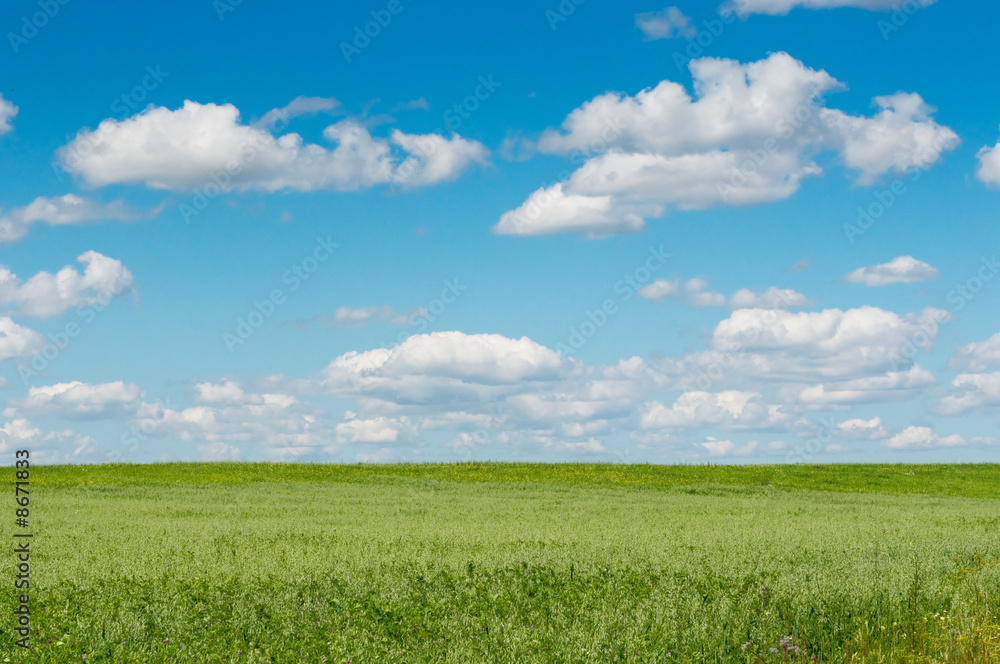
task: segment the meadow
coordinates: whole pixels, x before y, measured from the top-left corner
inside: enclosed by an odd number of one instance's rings
[[[340,465],[221,463],[39,467],[32,469],[32,651],[13,646],[15,556],[0,556],[0,575],[8,585],[0,611],[0,661],[25,663],[108,662],[384,663],[443,662],[857,662],[1000,662],[1000,465],[661,466],[500,464]],[[14,498],[5,536],[12,541]]]

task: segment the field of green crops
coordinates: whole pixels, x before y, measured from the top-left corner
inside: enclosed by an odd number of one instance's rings
[[[144,466],[37,467],[31,470],[31,613],[34,631],[30,654],[12,644],[15,562],[10,546],[0,562],[4,584],[0,661],[13,663],[122,662],[288,662],[387,663],[440,662],[1000,662],[1000,465],[924,466],[786,466],[752,467],[485,464],[373,466],[230,464],[169,464]],[[9,469],[9,518],[4,516],[6,542],[14,532],[13,469]]]

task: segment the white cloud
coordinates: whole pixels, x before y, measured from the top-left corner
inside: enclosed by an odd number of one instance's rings
[[[661,278],[655,280],[639,289],[636,294],[641,297],[659,302],[664,300],[670,297],[679,291],[680,286],[678,280],[669,281]]]
[[[348,412],[345,416],[345,420],[337,424],[335,428],[338,440],[343,443],[373,443],[390,444],[399,442],[402,436],[408,433],[412,433],[412,425],[406,417],[397,419],[382,417],[377,417],[369,419],[358,419],[353,412]]]
[[[753,308],[778,309],[792,307],[801,307],[809,304],[808,297],[792,289],[779,289],[775,287],[770,287],[762,293],[746,288],[737,291],[730,296],[729,305],[732,309]]]
[[[396,400],[416,402],[439,399],[445,394],[465,395],[496,393],[506,386],[519,386],[528,381],[546,381],[558,378],[564,366],[559,354],[524,337],[515,340],[493,334],[469,335],[459,332],[437,332],[412,336],[393,348],[380,348],[360,353],[352,351],[337,358],[326,367],[324,384],[327,389],[342,394],[368,393],[381,395]]]
[[[844,278],[847,282],[864,284],[869,287],[881,286],[896,283],[909,283],[936,279],[940,277],[939,270],[925,262],[916,259],[908,255],[898,257],[887,263],[859,268],[847,274]]]
[[[198,450],[201,456],[202,461],[236,461],[240,459],[241,453],[240,448],[220,442],[216,442],[198,446]]]
[[[977,155],[979,162],[979,166],[976,173],[978,179],[987,184],[996,185],[1000,185],[1000,143],[997,143],[993,148],[986,146],[980,149]]]
[[[805,406],[810,410],[841,408],[864,401],[896,401],[922,393],[935,384],[934,376],[914,362],[915,351],[930,349],[936,337],[939,322],[947,317],[946,311],[929,308],[918,314],[899,315],[872,306],[843,311],[838,309],[796,313],[773,309],[738,309],[718,324],[709,339],[707,350],[689,352],[678,358],[657,358],[649,361],[647,384],[662,389],[680,389],[686,391],[772,391],[767,402]]]
[[[141,183],[156,189],[189,190],[215,183],[223,190],[356,190],[393,182],[405,187],[425,185],[456,178],[472,162],[485,162],[488,153],[482,144],[454,135],[448,139],[435,134],[413,135],[394,130],[389,139],[373,137],[365,126],[349,118],[328,126],[322,134],[334,147],[306,144],[296,132],[275,136],[263,126],[241,124],[239,111],[231,104],[216,105],[185,101],[182,108],[174,110],[153,106],[125,120],[105,119],[95,131],[81,130],[75,139],[59,150],[59,158],[66,170],[94,186]]]
[[[729,455],[748,456],[757,448],[758,444],[755,440],[741,447],[737,447],[731,440],[719,440],[708,436],[705,442],[700,443],[700,446],[705,448],[711,456],[725,456]]]
[[[635,15],[635,23],[637,28],[642,31],[645,36],[646,40],[670,39],[678,37],[692,38],[699,32],[696,27],[691,24],[690,18],[684,15],[678,7],[670,6],[658,11],[641,13]]]
[[[43,432],[24,418],[17,418],[0,425],[0,452],[5,453],[27,448],[31,453],[30,461],[32,465],[43,464],[65,464],[92,463],[106,460],[91,437],[68,430]]]
[[[12,121],[19,111],[18,107],[8,100],[3,97],[2,93],[0,93],[0,135],[8,133],[13,129]]]
[[[294,324],[299,327],[304,327],[314,323],[323,323],[331,327],[356,327],[365,325],[375,320],[379,320],[392,325],[403,326],[410,325],[413,318],[428,315],[428,309],[421,307],[401,312],[388,305],[356,308],[341,306],[328,316],[318,316],[306,321],[300,321]]]
[[[800,7],[808,9],[826,9],[847,7],[886,12],[898,9],[899,5],[899,0],[728,0],[720,8],[720,12],[734,12],[743,17],[753,14],[784,15],[790,12],[793,8]],[[919,7],[927,7],[938,0],[916,0]]]
[[[228,445],[240,444],[240,455],[245,451],[245,444],[255,444],[260,453],[274,460],[290,460],[312,453],[338,449],[334,433],[324,420],[320,409],[312,404],[302,402],[291,395],[280,393],[248,393],[234,381],[223,381],[217,384],[201,383],[196,388],[198,399],[209,404],[180,408],[169,404],[141,403],[130,420],[147,436],[200,442],[206,445],[221,443]],[[218,451],[229,449],[219,445],[205,448]]]
[[[554,441],[542,444],[542,448],[547,451],[568,454],[597,454],[607,452],[605,446],[595,439],[589,439],[591,440],[580,442]]]
[[[17,325],[10,317],[0,317],[0,361],[7,359],[32,356],[41,351],[45,343],[45,338],[36,332],[27,328]]]
[[[756,309],[739,309],[718,324],[712,335],[709,352],[701,361],[709,360],[723,352],[738,353],[729,364],[770,380],[799,378],[848,380],[881,374],[911,366],[902,353],[911,340],[924,335],[933,342],[936,330],[935,320],[946,316],[946,312],[930,308],[919,314],[901,315],[874,307],[865,306],[850,310],[828,309],[822,311],[793,313],[782,310]]]
[[[252,125],[260,129],[272,128],[277,125],[285,126],[292,118],[320,113],[332,113],[340,110],[341,106],[339,102],[332,98],[298,96],[284,107],[271,110]]]
[[[697,307],[720,306],[724,305],[726,301],[725,296],[720,293],[706,290],[708,287],[708,282],[700,278],[694,278],[688,280],[685,285],[685,290],[690,304]]]
[[[730,429],[767,428],[789,422],[792,416],[783,412],[779,406],[769,405],[763,401],[759,393],[730,390],[717,393],[697,391],[687,392],[679,396],[672,406],[668,408],[656,400],[646,405],[641,418],[641,426],[646,429],[714,425]]]
[[[849,440],[876,440],[883,439],[889,434],[879,417],[875,417],[869,420],[865,420],[858,418],[848,420],[838,423],[835,427],[834,431],[837,436]]]
[[[1000,367],[1000,332],[983,342],[973,343],[960,347],[950,361],[949,367],[970,372],[981,372]]]
[[[992,373],[967,373],[959,374],[952,382],[954,389],[952,393],[942,398],[938,407],[939,412],[946,415],[957,415],[969,412],[989,411],[1000,405],[1000,372]]]
[[[728,301],[729,306],[734,309],[745,308],[775,308],[798,307],[808,304],[809,300],[802,294],[790,289],[781,289],[772,286],[762,293],[755,290],[745,288],[737,291],[731,295]],[[687,303],[697,307],[722,306],[727,305],[727,299],[723,294],[707,290],[709,282],[700,278],[692,278],[683,284],[683,291],[687,296]],[[639,289],[636,294],[641,297],[658,302],[674,297],[682,291],[680,281],[676,279],[672,281],[660,278]]]
[[[906,450],[962,446],[966,445],[967,441],[961,435],[940,436],[928,427],[911,426],[885,441],[885,446],[891,449]]]
[[[905,371],[891,371],[884,375],[864,377],[831,384],[819,384],[807,387],[800,392],[799,399],[802,403],[828,406],[832,405],[901,400],[909,398],[924,388],[935,385],[937,381],[932,373],[915,364]]]
[[[219,383],[204,382],[196,385],[197,401],[204,403],[225,403],[236,404],[244,402],[246,395],[241,386],[236,382],[229,380],[224,380]]]
[[[137,385],[120,381],[98,384],[90,384],[77,381],[59,383],[47,386],[30,388],[27,397],[14,403],[12,408],[5,410],[5,416],[12,416],[19,412],[68,419],[90,419],[132,415],[139,409],[143,393]]]
[[[881,111],[873,117],[850,116],[824,106],[824,94],[844,87],[825,72],[810,69],[783,52],[745,65],[732,60],[704,58],[690,62],[696,100],[679,84],[666,80],[633,96],[610,92],[596,97],[570,113],[559,130],[547,130],[537,144],[541,151],[590,157],[567,180],[536,191],[520,207],[504,214],[493,230],[498,234],[537,235],[571,232],[593,237],[639,231],[647,218],[659,217],[671,208],[686,210],[725,205],[745,206],[784,199],[796,192],[802,179],[822,173],[814,158],[821,153],[835,151],[863,184],[872,183],[885,173],[932,166],[944,150],[951,149],[959,142],[954,132],[937,124],[930,116],[932,109],[915,93],[874,98]]]
[[[71,266],[64,267],[56,273],[40,272],[23,282],[6,266],[0,266],[0,306],[22,315],[43,318],[47,318],[61,314],[70,308],[100,303],[105,306],[111,298],[130,289],[133,281],[133,275],[121,262],[93,251],[87,251],[76,258],[84,267],[83,274]]]
[[[40,223],[51,225],[73,225],[102,220],[117,220],[130,221],[153,216],[159,213],[163,206],[147,211],[134,210],[121,200],[114,201],[108,204],[103,204],[72,194],[66,194],[55,198],[38,197],[27,206],[13,209],[7,213],[0,213],[0,244],[16,241],[25,235],[33,224]]]

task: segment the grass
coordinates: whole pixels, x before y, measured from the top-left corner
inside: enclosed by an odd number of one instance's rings
[[[38,467],[32,471],[32,618],[36,631],[30,656],[12,646],[13,589],[4,594],[0,660],[47,663],[86,662],[767,662],[1000,662],[1000,528],[1000,466],[650,466],[497,464],[359,466],[237,464],[167,464],[147,466]],[[13,554],[0,558],[2,577],[14,579]]]

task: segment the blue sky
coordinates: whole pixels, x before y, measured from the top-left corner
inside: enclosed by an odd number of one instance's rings
[[[729,3],[513,3],[501,8],[408,2],[278,4],[224,0],[116,7],[53,1],[7,3],[0,11],[5,36],[0,111],[0,377],[0,451],[28,448],[49,463],[218,459],[335,461],[502,460],[758,463],[860,461],[980,461],[996,459],[1000,397],[1000,335],[995,312],[1000,237],[992,215],[1000,196],[1000,93],[984,82],[996,70],[996,3],[868,0],[735,0]]]

